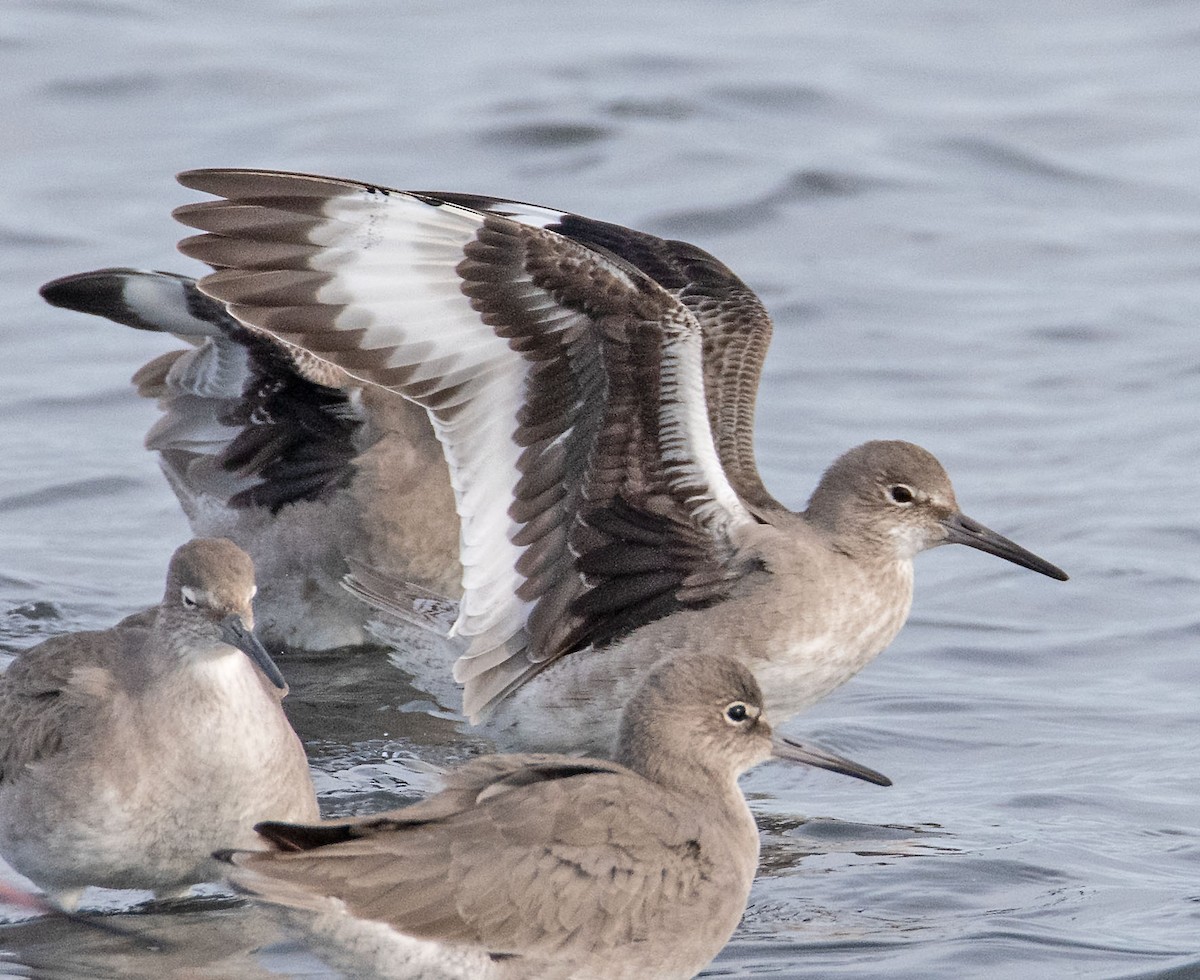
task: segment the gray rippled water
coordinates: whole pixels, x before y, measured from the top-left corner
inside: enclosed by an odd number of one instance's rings
[[[162,340],[42,306],[37,285],[62,274],[114,264],[197,272],[175,252],[171,207],[195,198],[171,180],[188,166],[241,165],[324,172],[395,185],[479,191],[546,203],[694,242],[722,257],[765,298],[778,327],[763,386],[757,445],[767,484],[796,507],[837,452],[871,437],[905,437],[932,448],[952,472],[965,510],[1067,568],[1073,581],[1061,585],[958,548],[920,557],[913,620],[888,652],[848,685],[789,725],[891,774],[890,791],[772,765],[745,780],[763,830],[763,865],[742,930],[706,975],[859,978],[1068,977],[1176,980],[1200,975],[1200,506],[1197,492],[1200,286],[1200,11],[1191,0],[888,0],[613,3],[219,0],[196,6],[140,0],[7,0],[0,22],[0,295],[0,649],[15,651],[61,630],[103,626],[157,598],[168,554],[189,532],[141,439],[156,414],[126,383]],[[378,654],[283,659],[293,686],[290,709],[314,759],[326,813],[378,810],[428,790],[431,765],[450,763],[466,750],[450,723],[421,713],[422,697]],[[41,919],[0,926],[0,973],[65,977],[331,977],[331,972],[257,913],[215,898],[122,918],[137,940]]]

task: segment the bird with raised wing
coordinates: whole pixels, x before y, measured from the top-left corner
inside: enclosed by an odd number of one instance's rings
[[[222,197],[177,209],[177,219],[206,233],[182,241],[181,250],[217,269],[198,284],[239,320],[335,364],[360,381],[389,389],[428,408],[450,468],[462,530],[463,597],[454,632],[470,644],[453,669],[464,686],[464,711],[505,743],[531,748],[611,749],[618,713],[649,666],[669,653],[706,644],[739,657],[755,672],[775,717],[784,719],[844,682],[888,645],[907,617],[912,597],[912,559],[920,550],[951,542],[966,544],[1061,580],[1063,571],[962,514],[945,471],[930,453],[908,442],[876,441],[849,450],[826,471],[803,513],[792,512],[769,495],[756,472],[751,442],[755,396],[771,322],[760,302],[728,269],[700,250],[539,208],[447,194],[406,193],[341,179],[248,170],[201,170],[180,175],[184,185]],[[364,589],[386,604],[385,588]]]
[[[287,687],[280,672],[253,633],[254,569],[246,554],[224,539],[196,539],[179,548],[171,559],[163,602],[153,613],[134,616],[109,629],[56,636],[19,655],[0,679],[0,856],[43,889],[64,909],[74,909],[88,885],[178,895],[195,883],[219,879],[214,849],[259,845],[251,826],[262,819],[311,820],[319,815],[304,748],[281,709]]]
[[[350,378],[338,368],[243,326],[184,275],[111,267],[46,282],[39,292],[52,305],[102,316],[135,329],[172,335],[190,346],[159,355],[137,371],[132,380],[141,397],[156,399],[162,414],[146,437],[196,536],[228,537],[252,556],[262,584],[256,598],[257,635],[266,643],[291,649],[323,650],[374,642],[363,628],[370,609],[341,587],[349,556],[393,578],[455,599],[459,596],[458,523],[448,472],[425,410],[413,403]],[[429,643],[442,672],[455,653],[425,634],[409,631],[406,644]]]
[[[763,712],[762,694],[750,671],[735,659],[711,654],[684,653],[665,660],[643,675],[639,689],[622,713],[614,762],[556,755],[496,755],[479,758],[448,774],[444,790],[412,807],[371,816],[314,825],[268,822],[257,827],[274,850],[226,854],[235,886],[291,911],[354,975],[486,978],[689,978],[710,962],[732,934],[743,913],[759,857],[758,829],[737,784],[737,775],[772,756],[799,761],[888,786],[887,778],[831,753],[774,736]]]

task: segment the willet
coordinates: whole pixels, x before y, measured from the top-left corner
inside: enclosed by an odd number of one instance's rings
[[[496,755],[476,759],[449,774],[444,791],[403,810],[309,826],[267,821],[256,827],[276,850],[226,854],[235,885],[278,905],[303,910],[309,927],[345,950],[339,961],[386,976],[525,978],[691,977],[712,959],[732,934],[743,913],[758,860],[758,830],[737,784],[737,775],[772,756],[796,760],[887,785],[887,778],[825,751],[774,737],[762,710],[762,693],[748,668],[729,657],[684,652],[650,669],[622,715],[614,762],[559,755]]]
[[[673,651],[710,645],[739,657],[756,673],[773,716],[784,719],[848,679],[888,645],[909,614],[914,554],[946,542],[964,543],[1061,580],[1064,572],[960,513],[949,479],[933,455],[907,442],[871,442],[847,452],[825,472],[805,511],[795,514],[770,496],[756,473],[751,442],[754,400],[771,322],[762,305],[731,271],[700,250],[542,208],[454,195],[409,194],[345,180],[261,171],[209,170],[181,174],[184,185],[227,198],[181,207],[176,218],[207,233],[182,241],[180,249],[219,270],[199,283],[238,319],[330,361],[364,382],[389,388],[427,407],[449,463],[461,521],[464,598],[454,630],[470,644],[455,666],[467,712],[505,743],[530,748],[611,748],[618,712],[647,666]],[[390,586],[368,583],[378,601]]]
[[[452,597],[459,596],[458,524],[448,472],[426,412],[416,404],[354,381],[337,368],[240,325],[220,304],[199,292],[190,278],[162,272],[112,267],[65,277],[45,284],[40,293],[51,305],[95,314],[141,330],[171,334],[191,346],[157,356],[133,376],[139,395],[157,400],[163,414],[146,436],[196,535],[228,537],[252,556],[262,584],[255,601],[258,636],[272,646],[321,650],[370,642],[363,629],[369,610],[341,587],[348,554],[394,578]],[[441,649],[438,660],[454,655]]]
[[[674,650],[710,645],[742,658],[756,674],[775,717],[784,719],[848,679],[889,644],[909,613],[914,554],[949,541],[969,545],[1062,580],[1063,571],[960,513],[949,478],[932,454],[907,442],[872,442],[848,451],[826,471],[803,513],[792,512],[768,494],[755,469],[751,440],[753,404],[771,320],[744,284],[711,256],[683,243],[663,242],[545,209],[450,195],[413,194],[337,179],[259,171],[209,170],[181,174],[184,185],[227,198],[181,207],[176,218],[207,233],[184,240],[179,248],[219,270],[199,283],[240,321],[331,361],[359,380],[391,389],[427,407],[449,464],[460,517],[464,596],[454,632],[470,641],[454,672],[464,686],[464,711],[507,743],[530,748],[611,748],[617,715],[647,666]]]
[[[260,819],[313,820],[319,813],[303,747],[279,704],[288,689],[278,669],[252,633],[253,566],[246,554],[224,539],[196,539],[178,549],[171,560],[163,601],[152,617],[141,613],[110,629],[54,637],[21,654],[0,679],[0,856],[46,891],[65,909],[75,908],[86,886],[147,889],[163,894],[182,893],[192,884],[220,877],[210,853],[220,847],[256,847],[252,824]]]

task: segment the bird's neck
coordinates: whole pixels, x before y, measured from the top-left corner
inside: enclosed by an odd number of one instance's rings
[[[744,808],[745,804],[738,787],[736,775],[708,764],[705,760],[709,756],[701,749],[682,754],[670,752],[661,744],[642,737],[640,732],[633,733],[621,732],[615,757],[616,761],[664,789],[676,794],[702,799],[723,801],[732,808]]]
[[[168,621],[159,621],[150,641],[156,652],[145,678],[146,685],[169,689],[189,698],[201,697],[226,698],[236,696],[245,688],[252,689],[258,687],[256,674],[247,657],[240,651],[214,638],[189,636],[186,630],[180,630]]]

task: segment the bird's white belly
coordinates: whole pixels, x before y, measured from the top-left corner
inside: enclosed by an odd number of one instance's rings
[[[569,654],[519,688],[496,708],[483,730],[503,748],[527,751],[568,751],[610,752],[622,709],[651,664],[674,653],[701,649],[740,658],[754,673],[765,695],[769,718],[776,724],[805,708],[850,679],[888,645],[905,622],[911,602],[911,564],[885,589],[865,580],[859,588],[843,590],[836,602],[808,591],[803,596],[814,612],[805,616],[780,613],[789,596],[755,594],[708,609],[682,612],[639,629],[624,640],[599,650],[589,649]]]

